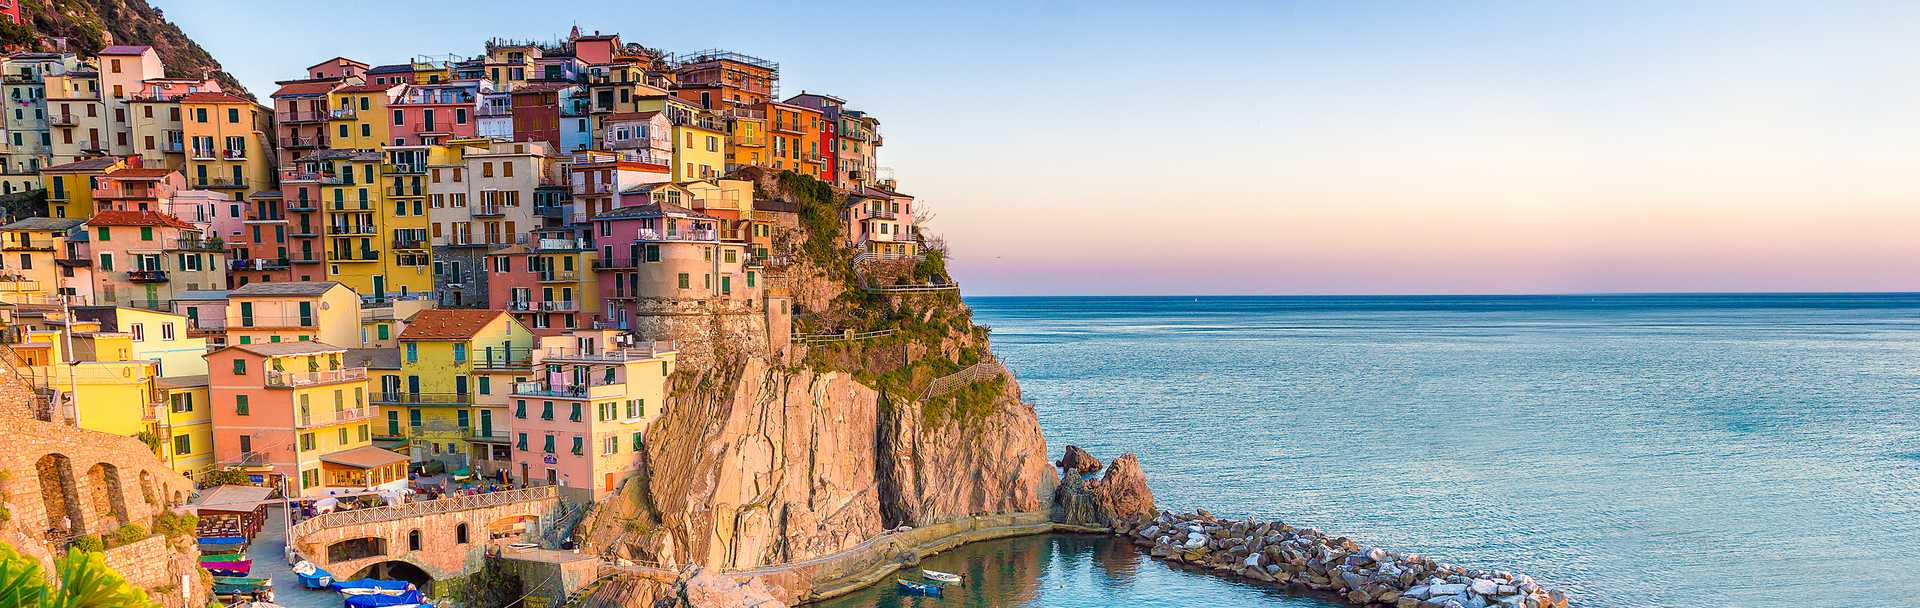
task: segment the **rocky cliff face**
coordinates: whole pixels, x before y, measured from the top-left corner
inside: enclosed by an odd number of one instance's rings
[[[233,76],[223,71],[219,62],[166,18],[161,10],[150,5],[144,0],[21,0],[20,4],[29,21],[32,33],[44,38],[64,38],[67,50],[88,56],[111,44],[151,45],[166,64],[168,77],[201,77],[209,75],[219,81],[225,90],[247,97],[252,96]],[[47,47],[48,42],[39,42],[40,46]]]
[[[918,526],[969,515],[1044,511],[1057,482],[1033,408],[1021,401],[1017,383],[996,365],[974,365],[991,359],[983,329],[975,327],[957,294],[891,296],[862,293],[845,270],[852,256],[821,244],[836,241],[837,209],[827,192],[808,183],[798,194],[769,181],[775,196],[798,196],[802,222],[777,235],[778,256],[793,260],[772,283],[796,304],[795,326],[803,333],[883,332],[876,338],[804,345],[775,344],[759,349],[700,348],[715,355],[692,363],[684,358],[662,417],[648,428],[643,477],[630,483],[617,499],[600,504],[579,536],[586,549],[664,565],[698,564],[710,568],[742,568],[802,560],[845,550],[897,526]],[[971,366],[989,369],[983,373],[935,395],[931,381]],[[945,270],[923,263],[920,273]]]

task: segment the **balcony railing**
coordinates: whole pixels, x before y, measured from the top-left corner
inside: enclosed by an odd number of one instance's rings
[[[592,266],[595,270],[606,270],[629,269],[637,268],[637,262],[633,259],[598,259],[593,261]]]
[[[505,211],[504,206],[496,203],[483,203],[472,208],[471,215],[475,217],[496,217],[505,215]]]
[[[417,238],[396,238],[393,242],[393,248],[397,249],[416,250],[427,249],[426,239]]]
[[[282,147],[291,148],[306,148],[323,147],[328,145],[328,138],[324,136],[317,137],[287,137],[280,140]]]
[[[127,272],[127,279],[132,282],[142,283],[155,282],[165,282],[169,280],[168,272],[163,270],[132,270]]]
[[[326,120],[330,114],[317,111],[283,111],[276,113],[276,122],[283,123],[316,122]]]
[[[307,212],[318,211],[320,208],[320,203],[315,200],[297,200],[291,200],[286,202],[286,210],[292,212]]]
[[[195,251],[225,251],[226,243],[220,239],[209,239],[181,238],[176,241],[174,250]]]
[[[357,110],[353,108],[349,107],[347,108],[337,108],[329,111],[328,115],[330,119],[347,120],[357,118]]]
[[[560,239],[544,238],[536,240],[536,249],[547,251],[575,251],[592,249],[585,239]]]
[[[362,250],[357,252],[351,251],[330,250],[328,253],[328,259],[332,261],[361,262],[379,261],[379,252],[371,250]]]
[[[357,367],[335,370],[292,372],[268,370],[265,375],[265,386],[275,388],[295,388],[367,380],[367,367]]]
[[[246,156],[246,151],[243,149],[233,149],[229,148],[222,151],[222,158],[229,159],[244,159]]]
[[[524,369],[530,367],[533,361],[531,348],[515,348],[489,347],[475,352],[476,357],[472,361],[475,369]]]
[[[475,111],[476,117],[503,117],[512,115],[512,108],[507,106],[491,105],[480,105]]]
[[[216,149],[196,146],[192,148],[191,157],[197,160],[212,160],[217,158],[218,152]]]
[[[371,416],[371,408],[354,408],[332,412],[332,416],[316,416],[308,414],[298,416],[296,420],[296,428],[305,429],[366,420]]]
[[[636,240],[641,241],[718,241],[717,232],[713,230],[698,230],[668,231],[663,233],[654,229],[641,228],[636,231]]]
[[[236,180],[229,178],[213,178],[209,179],[196,181],[196,186],[202,188],[215,188],[219,189],[234,188],[244,188],[248,186],[248,182],[244,179]]]
[[[370,224],[333,224],[328,226],[327,233],[331,235],[356,236],[372,235],[377,233],[377,227]]]
[[[71,114],[61,113],[50,113],[47,117],[47,121],[50,126],[75,126],[78,122],[77,117]]]
[[[662,353],[675,351],[675,347],[673,341],[651,341],[639,343],[631,347],[611,350],[602,350],[598,351],[556,347],[541,349],[541,360],[551,362],[616,363],[652,359]]]
[[[624,330],[629,329],[629,324],[627,320],[623,319],[617,320],[596,320],[591,323],[592,329],[609,329]]]
[[[184,150],[184,143],[179,141],[169,141],[160,144],[160,150],[164,153],[182,153]]]
[[[235,328],[309,328],[316,327],[317,321],[315,315],[241,315],[236,317],[230,327]]]
[[[539,274],[539,282],[574,282],[579,280],[579,274],[575,271],[546,271]]]
[[[382,163],[382,172],[389,174],[421,174],[427,172],[424,165],[409,163]]]
[[[535,302],[526,301],[511,300],[505,303],[506,310],[514,312],[561,312],[578,311],[577,302],[570,300]]]
[[[590,386],[581,384],[556,384],[545,382],[515,382],[513,386],[513,394],[531,396],[573,398],[585,398],[589,395]]]
[[[373,403],[385,405],[470,405],[473,401],[473,393],[433,393],[394,391],[382,391],[374,394]]]

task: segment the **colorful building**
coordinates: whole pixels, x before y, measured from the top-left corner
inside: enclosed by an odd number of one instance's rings
[[[168,214],[151,211],[98,211],[86,223],[90,238],[88,246],[95,259],[94,268],[96,305],[125,305],[156,310],[171,310],[170,298],[184,290],[226,289],[226,252],[222,243],[204,238],[198,228]]]
[[[103,156],[46,167],[39,171],[42,185],[47,191],[47,200],[52,218],[88,218],[95,212],[93,195],[98,177],[129,166],[126,159]]]
[[[272,113],[249,99],[222,92],[202,92],[183,95],[179,102],[182,112],[182,131],[188,147],[185,172],[192,187],[227,192],[231,199],[239,200],[252,193],[273,188],[274,159]]]
[[[370,462],[372,444],[366,368],[344,365],[346,349],[315,341],[260,344],[235,344],[208,354],[209,387],[212,404],[216,458],[220,463],[263,476],[287,479],[287,494],[296,497],[320,495],[339,482],[322,472],[337,466],[378,475],[390,462]],[[323,464],[328,457],[335,457],[334,467]]]
[[[438,459],[458,470],[479,461],[492,461],[496,470],[506,459],[494,449],[504,442],[506,397],[515,373],[524,378],[531,370],[534,334],[501,310],[427,309],[414,314],[399,337],[399,371],[381,373],[375,399],[384,425],[375,427],[377,436],[404,440],[414,462]]]
[[[362,298],[345,285],[334,281],[309,282],[273,282],[253,283],[227,291],[228,304],[225,308],[225,331],[227,343],[233,345],[311,341],[325,342],[347,348],[361,345]]]
[[[539,358],[533,380],[512,385],[512,476],[521,482],[544,481],[571,489],[595,500],[610,494],[639,468],[644,450],[646,425],[663,414],[668,378],[673,372],[677,354],[668,343],[650,343],[639,347],[602,350],[587,348],[546,348],[535,355]]]

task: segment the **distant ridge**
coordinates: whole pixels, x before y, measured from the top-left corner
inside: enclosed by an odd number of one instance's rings
[[[65,39],[65,50],[84,55],[92,55],[107,46],[115,44],[152,46],[165,63],[168,77],[195,77],[209,75],[217,80],[225,90],[250,98],[254,97],[205,50],[165,17],[162,11],[143,0],[19,0],[29,31],[12,28],[5,31],[4,42],[12,50],[58,50],[58,39]]]

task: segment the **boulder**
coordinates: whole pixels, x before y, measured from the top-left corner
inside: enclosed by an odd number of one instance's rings
[[[1077,473],[1083,475],[1089,474],[1099,471],[1103,466],[1101,462],[1083,449],[1077,446],[1068,445],[1062,458],[1055,464],[1069,473]]]

